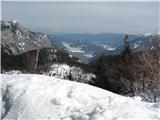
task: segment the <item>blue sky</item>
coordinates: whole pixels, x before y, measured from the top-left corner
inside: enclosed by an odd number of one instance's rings
[[[157,1],[149,2],[13,2],[2,2],[2,20],[8,20],[15,19],[23,25],[29,29],[34,31],[47,32],[64,32],[71,33],[75,32],[82,33],[135,33],[140,34],[154,32],[158,32],[159,23],[159,5]]]

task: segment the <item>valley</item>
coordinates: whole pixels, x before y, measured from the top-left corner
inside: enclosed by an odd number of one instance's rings
[[[159,90],[160,81],[159,72],[160,68],[159,64],[160,56],[160,38],[159,34],[139,35],[116,34],[112,33],[94,34],[82,34],[75,33],[71,34],[65,33],[67,34],[46,34],[38,32],[32,32],[19,23],[10,21],[1,21],[1,58],[2,56],[1,65],[2,87],[2,120],[13,118],[14,119],[31,119],[42,118],[68,120],[78,120],[80,119],[85,120],[94,119],[92,120],[121,118],[128,119],[132,118],[139,119],[145,119],[154,120],[159,119],[158,112],[159,108],[158,104],[160,100],[160,88]],[[126,107],[124,113],[117,113],[117,110],[124,106]],[[34,94],[35,98],[31,100],[28,99]],[[37,99],[44,99],[38,103]],[[132,111],[126,109],[128,105]],[[140,115],[148,114],[145,116],[137,116],[136,114]],[[60,114],[51,114],[56,111]],[[123,101],[115,101],[120,98]],[[140,112],[133,110],[137,108]],[[34,106],[36,102],[39,106]],[[106,116],[106,114],[110,114],[112,116]],[[81,101],[78,99],[83,96]],[[87,104],[88,107],[83,107]],[[64,89],[67,91],[60,91]],[[87,92],[88,89],[91,92]],[[109,101],[107,103],[103,101]],[[74,104],[70,104],[71,101]]]

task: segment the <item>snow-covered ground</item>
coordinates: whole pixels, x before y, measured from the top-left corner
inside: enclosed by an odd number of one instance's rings
[[[18,74],[9,75],[3,74],[1,75],[2,81],[2,93],[3,97],[2,106],[2,113],[3,119],[8,120],[68,120],[120,120],[124,119],[135,120],[160,120],[160,112],[159,103],[154,104],[152,103],[148,103],[140,101],[140,99],[134,98],[124,97],[102,89],[98,88],[85,84],[69,81],[43,75],[29,74],[22,74],[16,75]]]

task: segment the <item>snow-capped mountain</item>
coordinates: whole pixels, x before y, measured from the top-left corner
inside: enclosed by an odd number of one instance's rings
[[[50,77],[43,75],[28,74],[12,75],[7,75],[1,74],[2,80],[1,89],[2,87],[2,102],[1,107],[2,115],[1,120],[20,120],[25,119],[29,120],[33,119],[54,120],[111,120],[115,119],[120,120],[159,120],[160,118],[159,110],[160,110],[158,103],[148,103],[144,102],[138,97],[132,98],[128,97],[124,97],[102,89],[98,88],[85,84],[64,80],[58,79],[54,77]]]
[[[52,47],[52,45],[50,41],[49,41],[47,36],[45,35],[47,34],[36,32],[32,32],[27,29],[14,20],[15,21],[1,21],[1,43],[2,51],[8,54],[12,55],[16,55],[21,54],[25,52],[37,49],[47,48]]]

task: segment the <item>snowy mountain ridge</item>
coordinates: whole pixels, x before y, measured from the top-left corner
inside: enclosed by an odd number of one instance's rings
[[[111,120],[115,119],[120,120],[124,119],[135,120],[159,120],[160,116],[159,111],[160,113],[159,103],[156,104],[143,102],[136,98],[132,98],[120,96],[108,91],[98,88],[85,84],[64,80],[58,79],[54,77],[50,77],[43,75],[30,74],[8,75],[1,74],[2,80],[2,97],[3,95],[2,104],[2,120],[15,119],[31,119],[64,120]]]
[[[13,21],[1,21],[1,39],[2,51],[8,54],[13,55],[17,55],[33,50],[45,48],[50,48],[52,47],[51,43],[48,39],[47,35],[43,33],[35,32],[33,32],[27,29],[20,24],[16,21],[15,20]]]

